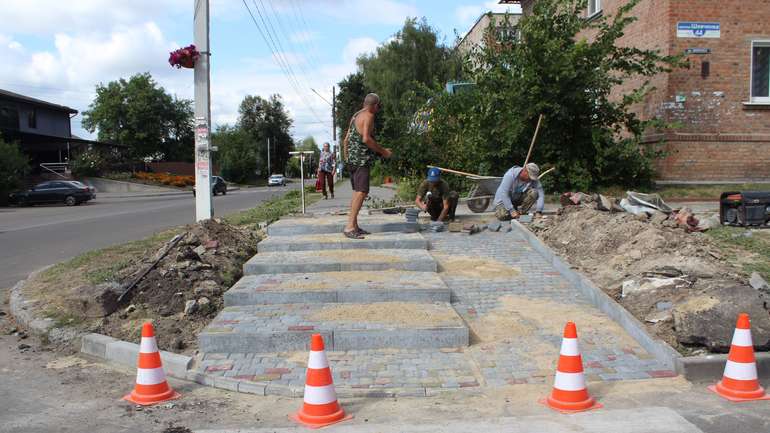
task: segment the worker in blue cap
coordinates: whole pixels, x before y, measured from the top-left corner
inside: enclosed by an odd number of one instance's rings
[[[456,208],[459,200],[459,193],[450,190],[449,184],[440,178],[440,169],[431,167],[428,171],[427,179],[418,186],[415,202],[420,209],[429,213],[432,221],[441,221],[454,220]]]

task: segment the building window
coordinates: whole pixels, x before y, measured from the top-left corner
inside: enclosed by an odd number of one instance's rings
[[[19,130],[19,124],[20,123],[18,110],[14,106],[0,104],[0,128]]]
[[[589,0],[588,3],[588,16],[590,17],[599,13],[602,11],[601,2],[601,0]]]
[[[36,109],[33,108],[32,110],[28,112],[28,127],[32,129],[36,129],[37,127],[37,113]]]
[[[517,42],[518,38],[518,29],[515,27],[504,26],[496,27],[496,41],[500,43],[510,43]]]
[[[752,49],[751,88],[751,102],[762,103],[770,103],[770,41],[754,41],[752,44]]]

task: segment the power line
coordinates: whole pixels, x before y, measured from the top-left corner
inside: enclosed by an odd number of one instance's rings
[[[281,37],[287,39],[283,26],[277,15],[275,9],[270,1],[268,0],[268,2],[273,12],[274,18],[277,23],[279,28],[282,32],[276,30],[265,6],[263,0],[259,0],[260,5],[262,6],[262,10],[269,26],[272,31],[284,58],[286,60],[286,53],[281,42]],[[300,61],[297,65],[298,65],[304,75],[305,87],[310,89],[310,87],[307,83],[307,77],[310,75]],[[285,60],[291,73],[300,85],[301,84],[289,62]],[[305,101],[307,106],[316,118],[320,121],[320,118],[310,104]],[[269,35],[271,30],[266,29]],[[257,8],[257,12],[259,13],[259,8]]]
[[[297,4],[293,1],[289,1],[289,7],[291,11],[291,14],[296,24],[297,28],[304,32],[308,34],[312,33],[308,27],[303,25],[300,20],[299,16],[297,12],[298,8]],[[315,68],[320,70],[320,64],[323,62],[320,62],[316,54],[316,50],[310,48],[308,41],[313,41],[309,39],[308,40],[300,39],[300,42],[308,53],[309,59]]]
[[[262,0],[258,0],[262,6],[262,11],[254,0],[252,2],[263,25],[263,29],[267,34],[268,38],[273,42],[274,56],[279,57],[282,59],[289,76],[293,79],[296,86],[295,90],[300,98],[305,104],[318,121],[320,118],[312,107],[308,102],[301,94],[300,88],[302,87],[299,80],[290,63],[286,58],[283,46],[273,25],[269,18],[269,16]]]
[[[294,10],[296,10],[305,28],[309,30],[309,27],[304,17],[304,14],[301,7],[297,4],[296,0],[290,0],[290,3],[294,6]],[[319,52],[318,48],[313,39],[310,39],[309,44],[311,44],[314,48],[313,52]]]
[[[245,0],[242,1],[253,21],[263,39],[268,47],[280,69],[286,77],[290,85],[297,94],[302,99],[296,82],[292,78],[291,74],[290,74],[286,64],[283,62],[283,58],[276,54],[277,47],[269,33],[264,32],[257,22],[255,17]],[[266,31],[267,29],[263,19],[260,13],[260,18]],[[255,9],[257,5],[254,3]],[[259,10],[257,10],[258,14]]]

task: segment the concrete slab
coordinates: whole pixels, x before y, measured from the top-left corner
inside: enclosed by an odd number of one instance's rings
[[[420,433],[461,433],[483,431],[506,433],[526,433],[530,432],[553,433],[574,433],[581,432],[604,433],[702,433],[702,431],[673,410],[665,407],[644,407],[631,409],[606,409],[569,415],[550,413],[544,415],[511,417],[492,419],[479,419],[471,421],[449,420],[438,423],[427,423],[398,421],[385,424],[366,423],[362,420],[356,419],[333,426],[334,431],[341,433],[399,433],[403,432]],[[303,426],[295,426],[284,428],[236,429],[196,430],[196,433],[283,433],[308,431]]]
[[[243,353],[299,351],[308,349],[311,334],[319,333],[324,337],[327,350],[354,350],[389,348],[447,348],[468,346],[469,330],[449,303],[422,303],[387,302],[368,304],[291,304],[226,307],[199,335],[199,350],[208,353]]]
[[[374,233],[361,240],[350,239],[338,233],[320,234],[310,234],[290,236],[271,236],[259,243],[258,248],[259,253],[276,252],[327,250],[336,249],[340,250],[355,249],[428,249],[428,243],[423,236],[418,233],[385,232],[387,233]]]
[[[308,234],[341,233],[347,221],[347,216],[331,216],[319,216],[311,218],[307,217],[291,218],[283,218],[276,222],[268,226],[268,236],[288,236]],[[370,217],[361,215],[359,218],[359,225],[364,229],[372,233],[391,232],[403,232],[410,233],[417,232],[419,227],[417,223],[407,223],[404,217],[399,215],[389,216],[376,216]]]
[[[327,272],[348,271],[371,271],[394,270],[429,272],[437,272],[437,265],[432,256],[426,250],[409,250],[389,249],[373,250],[356,250],[301,251],[289,252],[276,252],[257,254],[243,265],[244,275]]]
[[[401,301],[412,302],[450,302],[450,290],[436,273],[389,270],[372,272],[338,272],[249,275],[243,277],[229,290],[224,295],[225,306],[298,303],[373,302]]]

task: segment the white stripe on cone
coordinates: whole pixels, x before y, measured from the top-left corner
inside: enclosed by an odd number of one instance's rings
[[[151,353],[158,352],[158,349],[155,337],[142,337],[140,344],[140,353]]]
[[[580,355],[578,346],[578,342],[576,338],[563,338],[561,348],[560,354],[566,356],[576,356]]]
[[[744,329],[736,328],[734,334],[732,341],[732,345],[744,347],[753,346],[751,331],[748,329]]]
[[[583,373],[565,373],[557,370],[555,375],[554,388],[565,391],[578,391],[586,389],[585,379]]]
[[[324,369],[329,367],[328,361],[324,351],[310,351],[309,356],[308,364],[307,368],[312,369]]]
[[[166,379],[164,371],[162,367],[151,369],[137,368],[137,376],[136,383],[140,385],[154,385],[159,384],[165,382]]]
[[[314,386],[306,385],[304,393],[304,402],[308,404],[320,405],[332,403],[337,401],[336,394],[334,387],[332,384],[324,386]]]
[[[758,379],[756,365],[754,362],[748,363],[741,363],[728,360],[727,361],[724,372],[724,376],[736,380],[754,380]]]

